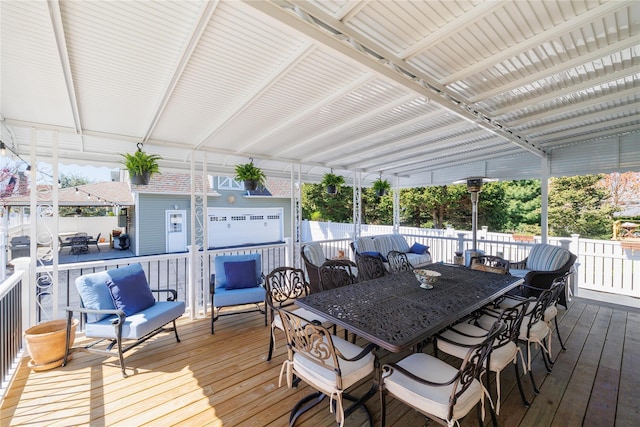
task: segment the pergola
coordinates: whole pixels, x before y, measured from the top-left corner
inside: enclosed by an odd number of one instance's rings
[[[232,175],[234,165],[251,159],[270,176],[317,182],[331,169],[356,185],[368,185],[380,175],[399,187],[447,184],[470,175],[510,179],[635,170],[640,170],[640,44],[640,4],[636,1],[294,1],[188,1],[166,2],[130,1],[5,1],[1,1],[1,95],[2,143],[30,163],[41,161],[118,166],[121,152],[132,152],[143,142],[145,151],[162,155],[162,169],[189,170]]]

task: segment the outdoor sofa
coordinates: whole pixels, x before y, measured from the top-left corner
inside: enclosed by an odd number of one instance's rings
[[[403,235],[397,234],[387,234],[389,235],[367,236],[360,237],[351,242],[351,247],[357,260],[360,255],[369,255],[380,256],[387,263],[387,256],[390,251],[396,251],[406,254],[409,261],[414,268],[424,267],[432,262],[431,255],[427,246],[416,243],[410,246]]]

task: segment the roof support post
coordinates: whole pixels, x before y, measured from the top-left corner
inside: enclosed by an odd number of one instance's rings
[[[358,171],[353,173],[353,217],[354,229],[353,238],[354,240],[360,237],[361,229],[361,172]]]
[[[541,243],[547,243],[548,237],[548,210],[549,178],[550,156],[546,156],[541,158]]]
[[[400,199],[399,176],[395,175],[393,179],[393,186],[392,190],[393,194],[393,233],[398,235],[400,224]]]
[[[302,235],[302,221],[301,198],[302,175],[301,170],[301,164],[292,164],[290,175],[291,185],[291,213],[292,223],[293,249],[292,259],[294,267],[302,268],[301,258],[300,258]]]

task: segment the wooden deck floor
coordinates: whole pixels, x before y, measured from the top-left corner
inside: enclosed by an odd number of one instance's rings
[[[183,342],[177,344],[171,335],[161,335],[128,354],[126,360],[131,376],[123,380],[114,360],[79,352],[67,367],[44,372],[33,372],[23,363],[0,408],[0,426],[60,426],[77,425],[105,426],[172,425],[197,426],[286,426],[292,405],[312,390],[304,384],[297,389],[278,388],[278,378],[284,355],[282,334],[277,336],[279,345],[272,363],[265,362],[269,331],[258,314],[243,314],[222,318],[216,325],[216,334],[211,336],[209,319],[193,321],[181,320],[178,327]],[[638,310],[575,299],[567,311],[562,310],[560,329],[569,349],[565,352],[553,352],[557,359],[552,374],[545,375],[540,356],[536,357],[534,369],[542,393],[534,397],[527,375],[523,378],[525,389],[531,401],[529,409],[522,405],[515,384],[513,369],[508,369],[502,374],[503,400],[499,422],[501,426],[637,426],[640,419],[640,316]],[[421,426],[426,424],[424,418],[390,398],[387,426]],[[335,426],[326,401],[301,418],[300,426]],[[366,404],[373,414],[375,425],[380,425],[379,401],[377,395]],[[363,414],[357,411],[346,420],[346,426],[366,425]],[[460,423],[464,426],[477,425],[474,411]],[[382,362],[400,355],[382,353]],[[354,394],[362,393],[368,385],[362,384]],[[555,351],[559,349],[558,341],[554,338]]]

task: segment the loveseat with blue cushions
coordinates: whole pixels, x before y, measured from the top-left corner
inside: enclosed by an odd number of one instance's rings
[[[424,267],[432,262],[431,255],[427,246],[416,243],[410,246],[403,235],[397,234],[387,234],[389,235],[367,236],[359,237],[351,243],[351,247],[354,253],[356,259],[361,255],[367,255],[380,256],[386,263],[387,259],[387,254],[391,251],[396,251],[406,254],[409,261],[414,268]]]
[[[75,284],[81,300],[81,307],[67,307],[67,333],[66,348],[63,366],[67,364],[71,352],[83,351],[110,356],[118,356],[123,376],[127,377],[124,361],[124,353],[163,331],[173,331],[177,342],[180,342],[175,321],[185,313],[185,303],[177,300],[177,292],[172,289],[151,289],[142,266],[138,262],[124,267],[83,275],[76,279]],[[84,318],[85,337],[97,339],[87,345],[70,348],[70,333],[74,313],[79,313]],[[167,294],[167,301],[156,301],[153,292]],[[172,322],[172,327],[165,326]],[[130,342],[124,346],[123,341]]]

